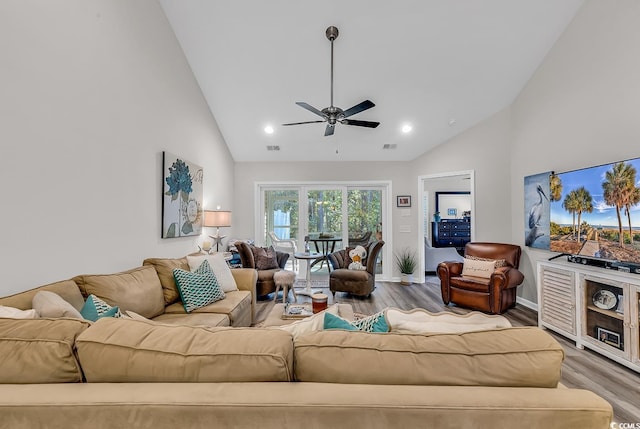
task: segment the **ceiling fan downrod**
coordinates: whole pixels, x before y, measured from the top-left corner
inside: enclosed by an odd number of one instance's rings
[[[331,90],[330,99],[330,107],[334,107],[333,104],[334,73],[334,47],[333,43],[335,39],[339,36],[339,31],[335,26],[331,26],[326,29],[326,35],[327,39],[331,42],[331,60],[330,65],[331,69],[330,80],[330,92]]]

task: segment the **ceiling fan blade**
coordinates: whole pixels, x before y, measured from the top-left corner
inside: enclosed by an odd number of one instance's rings
[[[290,123],[282,124],[283,126],[287,126],[304,124],[317,123],[321,123],[326,122],[323,120],[319,120],[315,121],[308,121],[302,122]]]
[[[376,128],[380,123],[380,122],[363,121],[357,120],[343,120],[341,123],[345,125],[361,126],[362,127]]]
[[[328,124],[326,127],[325,131],[324,136],[330,136],[334,134],[335,126],[336,125],[332,125]]]
[[[347,118],[363,111],[371,108],[375,106],[373,102],[369,100],[366,100],[344,111],[343,114],[344,118]]]
[[[326,115],[321,111],[312,106],[307,103],[303,102],[296,102],[296,104],[313,113],[326,119]]]

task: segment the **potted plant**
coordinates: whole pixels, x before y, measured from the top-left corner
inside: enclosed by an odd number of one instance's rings
[[[414,252],[408,249],[404,249],[401,253],[395,255],[396,265],[401,274],[401,285],[409,285],[413,283],[412,275],[415,270],[417,266],[417,261],[416,256]]]
[[[440,222],[441,218],[440,216],[440,212],[439,211],[435,211],[433,217],[434,222]]]

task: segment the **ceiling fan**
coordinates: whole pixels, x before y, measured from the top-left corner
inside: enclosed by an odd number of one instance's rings
[[[326,29],[326,36],[331,43],[331,102],[330,106],[320,110],[304,102],[296,102],[297,105],[323,118],[322,120],[299,122],[283,124],[283,126],[287,126],[314,123],[328,122],[323,136],[329,136],[334,134],[335,124],[340,123],[344,125],[348,125],[372,128],[376,128],[380,123],[376,122],[348,119],[349,117],[376,106],[372,101],[366,100],[346,110],[340,108],[333,105],[333,43],[339,34],[338,30],[335,26],[331,26]]]

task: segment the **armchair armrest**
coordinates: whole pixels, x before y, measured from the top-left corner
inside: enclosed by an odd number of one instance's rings
[[[517,269],[512,267],[499,267],[501,268],[496,268],[494,272],[491,277],[491,284],[498,284],[502,285],[500,289],[508,289],[516,287],[522,283],[524,279],[524,275]],[[499,279],[499,283],[496,283],[494,279]]]
[[[245,290],[251,292],[251,302],[252,320],[252,324],[255,320],[255,316],[257,300],[256,292],[257,278],[258,280],[257,270],[250,268],[238,268],[236,269],[232,269],[231,272],[233,276],[237,286],[239,290]]]
[[[289,253],[279,252],[281,251],[276,251],[276,257],[278,265],[280,269],[284,269],[288,260],[289,256]]]
[[[443,261],[438,264],[437,271],[437,275],[441,280],[445,274],[447,278],[455,276],[460,276],[462,272],[463,268],[463,263],[454,261]]]

